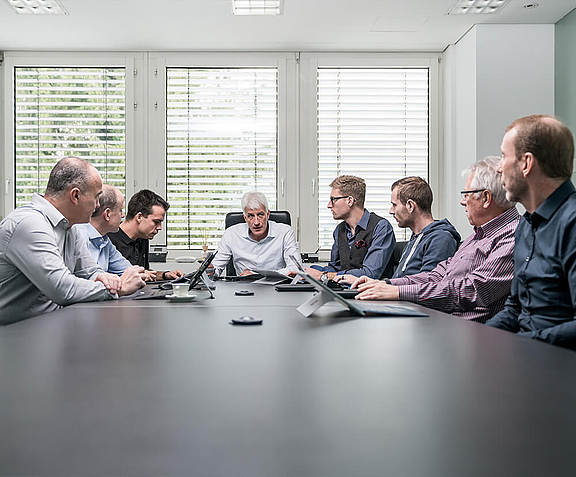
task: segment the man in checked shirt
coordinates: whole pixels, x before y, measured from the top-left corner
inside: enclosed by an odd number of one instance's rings
[[[433,270],[401,278],[382,281],[361,277],[353,281],[352,288],[358,288],[360,292],[355,298],[361,300],[407,300],[469,320],[483,323],[502,309],[510,291],[514,268],[513,258],[514,246],[514,235],[520,216],[513,203],[508,201],[500,180],[498,169],[500,158],[491,156],[473,164],[464,173],[467,177],[461,200],[470,223],[474,228],[474,233],[464,241],[453,257],[441,262]]]

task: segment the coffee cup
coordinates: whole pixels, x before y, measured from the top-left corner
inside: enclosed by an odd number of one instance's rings
[[[173,292],[174,296],[179,297],[184,297],[188,296],[189,287],[190,286],[186,283],[182,284],[173,284]]]

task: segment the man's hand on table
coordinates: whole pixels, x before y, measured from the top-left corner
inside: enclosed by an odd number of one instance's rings
[[[323,273],[323,271],[318,270],[314,268],[309,267],[305,269],[305,272],[312,277],[318,280],[320,280],[321,276]]]
[[[106,273],[103,272],[97,275],[94,281],[103,283],[107,290],[112,294],[117,294],[122,287],[122,282],[120,277],[114,274]]]
[[[118,293],[120,297],[121,296],[129,295],[133,293],[137,290],[145,286],[145,281],[146,271],[143,267],[139,266],[133,266],[128,268],[127,268],[120,278],[122,283],[121,288]]]
[[[183,276],[184,275],[182,271],[178,270],[173,270],[175,271],[158,272],[162,278],[159,279],[168,280],[174,280]]]
[[[361,276],[354,281],[351,286],[352,289],[358,289],[360,293],[354,299],[361,300],[399,300],[399,294],[397,286],[387,284],[386,282],[369,278],[366,276]]]

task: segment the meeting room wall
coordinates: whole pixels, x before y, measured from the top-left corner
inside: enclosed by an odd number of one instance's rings
[[[575,9],[556,24],[555,29],[555,105],[556,115],[561,119],[574,131],[576,131],[576,90],[573,85],[576,83],[576,11]],[[573,174],[573,181],[576,177],[576,174]]]
[[[443,211],[464,237],[472,233],[463,209],[459,204],[460,194],[465,182],[460,173],[472,162],[489,155],[500,155],[500,145],[506,127],[516,118],[535,113],[554,114],[554,25],[477,25],[455,44],[446,49],[443,59],[444,149],[441,177],[446,181],[438,192]]]
[[[459,192],[463,186],[461,171],[477,158],[492,154],[499,155],[499,147],[504,129],[514,118],[535,112],[554,113],[554,25],[476,25],[455,44],[449,47],[442,56],[441,73],[443,86],[440,96],[440,108],[443,116],[439,130],[440,141],[437,177],[439,184],[436,194],[436,212],[439,217],[448,217],[463,236],[467,236],[471,230],[459,201]],[[7,114],[4,102],[0,102],[0,140],[5,144],[2,135],[6,134],[4,123]],[[5,148],[0,148],[1,171],[5,171]],[[5,193],[0,195],[0,211],[9,212],[5,207]],[[5,93],[5,88],[1,84],[0,91]],[[143,169],[134,164],[137,172]]]

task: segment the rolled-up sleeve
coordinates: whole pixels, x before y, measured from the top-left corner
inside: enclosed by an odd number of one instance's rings
[[[230,228],[224,231],[222,236],[217,249],[216,254],[212,262],[212,266],[214,267],[216,276],[220,276],[226,267],[228,263],[232,257],[232,249],[229,243],[228,238],[230,234]]]
[[[284,260],[286,267],[276,270],[280,273],[286,274],[291,271],[298,271],[298,269],[292,258],[293,256],[302,267],[302,261],[298,245],[295,234],[292,228],[289,228],[286,232],[282,239],[282,252]]]

